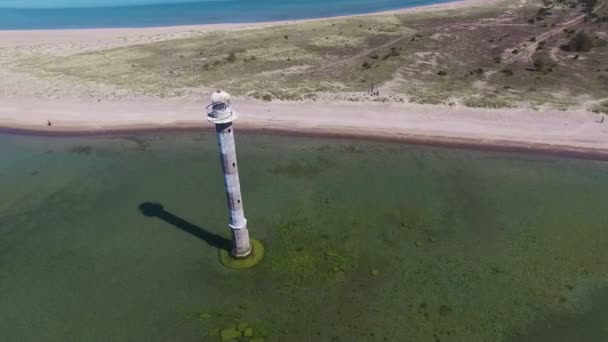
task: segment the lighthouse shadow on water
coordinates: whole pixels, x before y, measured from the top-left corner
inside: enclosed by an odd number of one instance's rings
[[[230,250],[231,246],[231,241],[228,239],[208,231],[203,228],[181,218],[169,212],[159,203],[145,202],[139,205],[139,210],[145,217],[156,217],[169,224],[206,242],[209,246],[220,249],[226,250]]]

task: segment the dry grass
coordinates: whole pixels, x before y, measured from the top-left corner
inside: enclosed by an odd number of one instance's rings
[[[567,30],[584,30],[598,37],[598,42],[607,36],[608,23],[590,18],[565,26],[559,26],[581,15],[581,7],[552,7],[549,14],[531,24],[527,20],[537,14],[542,1],[532,1],[522,7],[519,2],[508,1],[493,8],[457,9],[395,15],[368,16],[311,22],[246,30],[212,32],[198,37],[123,47],[68,56],[37,55],[20,60],[18,68],[47,79],[69,78],[71,82],[104,85],[120,88],[137,95],[176,96],[198,89],[224,88],[235,94],[267,99],[300,100],[324,98],[347,99],[352,101],[384,99],[388,101],[408,99],[413,102],[438,104],[459,103],[473,107],[511,107],[523,104],[535,106],[548,105],[563,109],[576,105],[578,96],[585,95],[593,99],[601,99],[608,91],[608,45],[597,44],[590,52],[572,53],[560,48],[575,34]],[[534,65],[534,55],[545,53],[547,62],[541,70]],[[371,85],[382,87],[380,96],[371,98],[366,94]],[[596,14],[599,18],[608,14],[602,9]]]

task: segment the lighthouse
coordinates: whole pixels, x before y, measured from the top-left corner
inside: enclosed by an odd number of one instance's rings
[[[233,123],[238,118],[238,113],[231,105],[231,96],[227,92],[219,90],[211,94],[211,104],[207,106],[207,120],[215,125],[219,147],[220,159],[223,173],[228,210],[229,221],[228,225],[231,231],[232,245],[230,252],[220,250],[220,259],[224,265],[234,268],[242,268],[249,267],[260,261],[263,255],[263,246],[256,240],[250,239],[245,216],[240,184],[235,143],[235,135]]]

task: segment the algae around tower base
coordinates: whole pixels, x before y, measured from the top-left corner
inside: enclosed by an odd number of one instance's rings
[[[231,255],[230,251],[223,249],[219,249],[219,259],[221,263],[225,266],[229,268],[236,269],[244,269],[252,267],[256,265],[261,262],[263,258],[265,253],[263,244],[259,241],[255,239],[251,238],[250,240],[252,249],[250,255],[244,258],[236,258]]]

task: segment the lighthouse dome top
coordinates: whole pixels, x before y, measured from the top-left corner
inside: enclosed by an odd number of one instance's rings
[[[210,99],[212,103],[229,103],[231,99],[231,95],[225,91],[219,90],[217,90],[211,94]]]
[[[231,95],[226,92],[221,90],[217,90],[210,95],[211,104],[207,106],[207,119],[212,123],[217,124],[228,123],[234,121],[238,117],[238,113],[232,108],[231,103]]]

